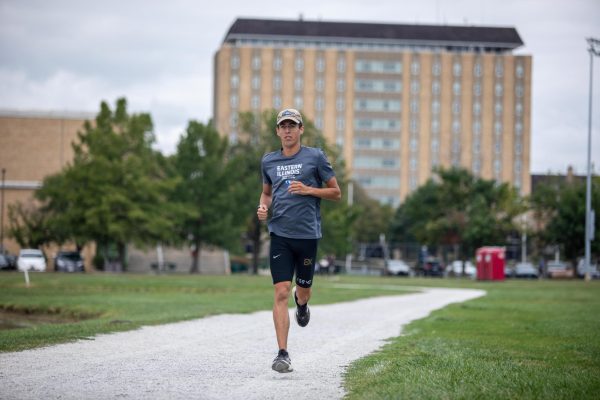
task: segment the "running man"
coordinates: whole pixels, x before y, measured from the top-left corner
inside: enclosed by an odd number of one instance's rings
[[[342,196],[333,170],[323,151],[317,148],[301,146],[300,139],[304,129],[301,113],[294,109],[285,109],[278,114],[276,122],[276,133],[281,141],[281,149],[264,155],[261,166],[263,179],[263,186],[257,213],[259,220],[263,221],[267,219],[268,210],[271,209],[271,218],[268,224],[271,239],[270,254],[270,266],[274,289],[273,318],[279,352],[272,365],[272,369],[281,373],[293,371],[287,348],[287,342],[289,329],[288,298],[293,290],[296,307],[295,319],[302,328],[309,324],[310,314],[308,304],[311,294],[318,242],[321,235],[320,200],[324,199],[338,201]],[[295,272],[295,285],[292,291],[292,282]]]

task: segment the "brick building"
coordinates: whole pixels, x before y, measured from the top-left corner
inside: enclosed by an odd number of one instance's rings
[[[412,191],[427,180],[435,166],[461,166],[484,178],[512,183],[524,196],[530,192],[531,56],[512,54],[523,43],[515,28],[500,27],[410,25],[290,20],[237,19],[231,26],[214,58],[214,119],[217,129],[234,141],[244,137],[238,126],[238,112],[295,107],[315,123],[329,141],[339,145],[352,177],[382,202],[397,205]]]

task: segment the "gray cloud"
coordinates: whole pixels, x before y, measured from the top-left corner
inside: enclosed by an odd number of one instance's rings
[[[242,1],[226,0],[213,4],[188,0],[160,2],[106,0],[102,2],[63,0],[48,1],[34,0],[25,2],[0,0],[0,108],[97,111],[100,100],[112,102],[119,96],[127,97],[132,111],[151,111],[155,122],[159,148],[168,153],[174,151],[177,140],[189,119],[208,121],[212,113],[212,59],[231,23],[238,17],[255,17],[295,19],[302,13],[305,19],[313,19],[409,23],[435,23],[507,26],[516,26],[526,45],[517,53],[533,55],[532,145],[531,168],[533,172],[562,171],[571,163],[581,173],[585,173],[587,137],[589,60],[584,38],[590,36],[600,37],[600,3],[596,0],[511,0],[497,1],[457,0],[447,2],[436,0],[407,1],[389,0],[378,1],[376,6],[357,0],[307,1],[291,5],[271,0]],[[594,148],[600,148],[600,57],[595,64]],[[600,165],[600,154],[595,150],[593,157],[595,164]]]

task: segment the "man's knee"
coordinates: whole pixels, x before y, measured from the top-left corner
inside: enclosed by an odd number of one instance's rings
[[[281,282],[275,285],[275,301],[278,302],[283,302],[287,303],[287,302],[289,298],[291,287],[291,283],[287,282]]]

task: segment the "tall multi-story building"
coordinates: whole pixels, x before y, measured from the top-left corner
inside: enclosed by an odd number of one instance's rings
[[[214,120],[218,130],[235,141],[239,138],[238,113],[246,111],[259,112],[267,109],[296,108],[315,123],[329,141],[339,146],[353,179],[361,184],[373,197],[396,206],[412,191],[429,178],[434,167],[461,166],[484,178],[512,183],[522,194],[529,194],[531,71],[531,56],[512,54],[523,43],[515,28],[501,27],[409,25],[292,20],[237,19],[229,29],[214,59]]]

